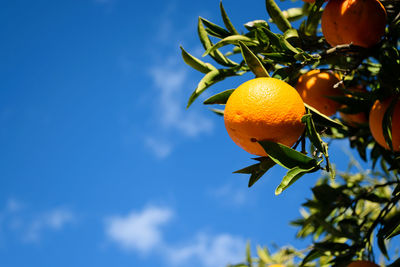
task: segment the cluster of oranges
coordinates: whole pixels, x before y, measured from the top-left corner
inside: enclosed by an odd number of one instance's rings
[[[280,80],[273,78],[258,78],[247,81],[238,87],[229,98],[226,104],[224,116],[225,125],[229,135],[235,143],[251,154],[266,156],[265,152],[257,141],[267,140],[291,146],[295,143],[303,132],[305,125],[300,121],[305,112],[304,102],[326,116],[333,116],[342,106],[327,96],[343,96],[344,92],[338,75],[329,71],[312,70],[299,77],[295,88]],[[379,0],[330,0],[323,11],[321,26],[326,41],[333,46],[351,43],[358,46],[371,47],[378,43],[384,34],[386,22],[386,12]],[[382,124],[386,112],[392,101],[396,101],[392,117],[392,151],[400,151],[400,98],[394,97],[382,101],[376,100],[369,113],[347,114],[341,113],[342,120],[350,126],[356,127],[362,124],[369,124],[371,133],[377,143],[386,149],[391,149],[385,139]],[[367,91],[360,86],[348,90]]]

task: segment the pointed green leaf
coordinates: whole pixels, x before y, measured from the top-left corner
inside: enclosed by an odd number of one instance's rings
[[[244,43],[256,45],[258,44],[258,42],[250,38],[243,35],[232,35],[223,39],[211,47],[207,49],[203,55],[204,56],[205,56],[212,53],[213,52],[217,49],[226,45],[231,44],[237,45],[239,41],[246,42]]]
[[[304,102],[305,107],[310,111],[313,117],[314,123],[317,125],[319,125],[328,127],[332,127],[342,129],[346,129],[348,128],[341,123],[337,121],[333,120],[327,116],[319,112],[319,111],[305,103]]]
[[[229,97],[233,92],[236,89],[231,89],[224,91],[217,94],[213,96],[212,96],[204,101],[203,104],[226,104],[227,101]]]
[[[211,64],[203,62],[190,54],[184,50],[182,46],[181,45],[182,56],[184,60],[184,62],[193,68],[203,73],[207,73],[216,68],[211,65]]]
[[[390,259],[388,255],[387,246],[386,248],[385,240],[382,235],[381,236],[378,232],[377,239],[378,246],[383,255],[389,260]]]
[[[300,266],[304,266],[306,263],[314,260],[325,255],[324,254],[322,251],[316,249],[312,249],[306,256],[303,260],[301,264],[300,265]]]
[[[201,42],[205,50],[209,49],[209,48],[213,47],[213,45],[206,31],[202,22],[202,18],[200,17],[199,16],[198,23],[198,34]],[[219,50],[214,50],[216,51],[210,52],[210,56],[218,63],[224,66],[235,66],[239,65],[235,62],[224,56]]]
[[[243,57],[246,63],[249,67],[252,72],[257,76],[255,77],[270,77],[267,71],[264,67],[260,60],[258,58],[244,43],[240,42],[239,43]]]
[[[288,171],[275,191],[275,195],[279,195],[280,194],[286,189],[300,178],[305,174],[307,173],[314,172],[318,169],[316,166],[308,169],[304,169],[297,166]]]
[[[393,100],[391,101],[389,106],[385,112],[384,115],[382,122],[382,124],[383,134],[386,142],[389,146],[390,149],[393,150],[392,137],[392,120],[393,114],[397,101],[398,101],[397,98],[393,98]]]
[[[311,10],[307,18],[307,20],[305,26],[305,34],[311,36],[312,36],[316,35],[317,29],[322,13],[320,10],[325,0],[316,0],[314,4],[312,5]]]
[[[264,20],[253,20],[255,21],[246,22],[248,23],[244,24],[245,28],[250,31],[251,31],[258,28],[264,28],[269,29],[269,27],[268,23]]]
[[[395,227],[391,233],[390,232],[386,238],[387,239],[389,239],[395,236],[400,234],[400,223],[399,221],[396,227]]]
[[[290,23],[287,19],[282,13],[282,12],[274,0],[266,0],[266,8],[268,13],[273,21],[282,32],[284,32],[292,27]]]
[[[246,247],[246,260],[248,264],[249,267],[252,267],[252,262],[251,253],[250,242],[247,242]]]
[[[276,164],[272,159],[268,157],[260,163],[260,170],[252,174],[250,178],[248,183],[248,187],[250,187],[254,185],[266,172]]]
[[[313,168],[318,166],[318,165],[315,159],[307,156],[302,153],[295,150],[291,148],[281,144],[265,140],[261,141],[258,141],[263,148],[272,160],[278,164],[288,169],[292,169],[296,167],[299,167],[303,169],[308,169]]]
[[[257,252],[258,256],[263,263],[271,263],[272,261],[272,259],[267,250],[262,248],[258,246],[257,247]]]
[[[211,30],[211,31],[215,33],[215,36],[222,39],[223,38],[227,37],[231,35],[230,32],[229,32],[223,28],[203,18],[201,18],[202,22],[203,22],[204,26]]]
[[[218,109],[210,109],[211,111],[215,113],[215,114],[220,116],[224,116],[224,110]]]
[[[306,124],[306,133],[310,140],[313,145],[321,152],[325,155],[327,155],[326,147],[325,147],[323,143],[324,143],[315,128],[315,125],[312,119],[312,115],[309,113],[302,117],[302,122]]]
[[[230,33],[234,35],[238,35],[239,34],[231,22],[223,6],[222,1],[220,1],[220,9],[222,18],[226,28]]]
[[[197,97],[209,87],[217,82],[222,80],[229,76],[234,76],[235,74],[234,70],[228,69],[216,69],[207,73],[201,80],[198,84],[197,88],[196,89],[192,94],[189,99],[187,106],[187,109],[192,104]]]
[[[302,7],[298,7],[300,8],[290,8],[286,10],[282,11],[283,16],[290,22],[298,20],[306,15],[304,12]]]

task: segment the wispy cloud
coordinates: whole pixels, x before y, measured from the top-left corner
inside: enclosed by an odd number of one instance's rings
[[[125,216],[114,216],[107,219],[106,234],[110,239],[118,244],[123,248],[129,250],[136,250],[143,253],[146,253],[162,244],[162,236],[161,227],[172,218],[173,213],[169,208],[151,207],[153,206],[145,208],[142,212],[133,212]]]
[[[236,206],[240,206],[244,204],[249,201],[249,196],[247,188],[239,187],[234,186],[236,185],[230,184],[226,184],[209,191],[211,196],[212,196],[220,200],[222,200],[222,202],[227,204]]]
[[[159,90],[160,120],[165,127],[175,129],[179,131],[185,136],[194,137],[202,133],[209,133],[212,129],[213,126],[211,121],[202,116],[194,110],[185,110],[185,101],[182,94],[182,89],[184,85],[188,83],[186,76],[186,72],[177,64],[170,63],[170,66],[157,66],[151,69],[150,73],[156,86]]]
[[[171,242],[167,242],[164,237],[163,227],[167,225],[171,220],[174,213],[172,209],[163,207],[150,206],[139,212],[134,211],[124,216],[115,216],[107,218],[105,232],[108,238],[113,242],[117,244],[124,250],[149,255],[160,255],[166,263],[172,266],[188,266],[188,264],[193,264],[206,267],[223,266],[231,262],[238,262],[244,258],[245,246],[245,239],[228,234],[218,234],[214,235],[198,232],[193,240],[185,240],[177,245]]]
[[[195,88],[196,81],[191,78],[188,71],[190,69],[184,63],[180,55],[179,44],[189,36],[186,29],[188,23],[177,22],[175,18],[178,11],[176,1],[171,1],[165,4],[163,13],[158,15],[158,21],[157,25],[160,25],[154,35],[154,41],[161,50],[166,52],[157,54],[152,53],[153,57],[151,66],[149,68],[149,75],[152,79],[153,85],[155,89],[152,93],[157,106],[153,112],[153,119],[155,116],[156,124],[161,126],[157,133],[149,134],[154,140],[154,136],[163,136],[163,144],[168,144],[168,152],[171,152],[181,139],[192,138],[205,134],[212,133],[213,125],[211,119],[202,114],[200,110],[195,107],[186,110],[187,101],[191,93]],[[148,147],[152,149],[152,146],[147,142]],[[150,151],[159,152],[155,150]]]
[[[17,235],[18,238],[23,241],[28,243],[40,241],[44,234],[49,231],[61,231],[68,225],[76,222],[76,215],[71,211],[65,208],[57,208],[42,212],[33,211],[24,203],[11,197],[6,203],[5,208],[0,212],[3,229],[3,231],[8,231]]]
[[[66,225],[75,222],[75,216],[72,212],[62,208],[58,208],[60,209],[55,209],[51,211],[46,212],[36,217],[33,221],[28,224],[26,233],[23,239],[28,242],[35,242],[39,241],[44,231],[50,230],[57,231],[62,230]]]
[[[145,140],[146,145],[151,149],[156,156],[156,157],[160,158],[164,158],[166,157],[170,154],[172,149],[172,145],[168,142],[157,139],[153,137],[147,137]]]
[[[229,263],[236,263],[242,261],[244,257],[246,242],[242,238],[233,236],[229,234],[220,234],[215,236],[211,236],[203,233],[204,234],[199,234],[195,240],[181,247],[172,248],[168,248],[168,252],[167,257],[170,263],[174,266],[180,266],[184,265],[187,266],[191,263],[196,262],[201,266],[208,267],[225,266]]]

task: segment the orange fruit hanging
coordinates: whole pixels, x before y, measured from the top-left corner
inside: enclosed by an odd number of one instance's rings
[[[362,260],[357,260],[359,261],[355,261],[349,264],[347,267],[380,267],[380,266],[370,261]]]
[[[287,146],[292,146],[297,140],[303,132],[305,126],[301,121],[302,116],[306,113],[303,101],[295,89],[285,82],[274,78],[255,78],[240,85],[230,96],[225,106],[224,117],[225,126],[229,135],[236,144],[248,152],[255,155],[262,156],[267,156],[266,152],[257,141],[261,141],[266,140],[283,144]]]
[[[364,124],[368,122],[368,119],[366,113],[364,112],[357,113],[353,114],[349,114],[341,112],[339,112],[339,114],[344,122],[351,126],[356,127],[362,124]],[[364,87],[360,86],[356,86],[356,87],[349,88],[350,91],[361,92],[367,92],[367,91]],[[346,94],[347,97],[353,97],[349,94]],[[347,107],[344,104],[343,108]]]
[[[340,107],[340,103],[339,103],[326,97],[329,96],[338,96],[343,95],[342,91],[339,87],[335,88],[334,85],[340,81],[337,75],[330,72],[322,72],[319,70],[311,70],[305,74],[301,75],[298,80],[296,87],[297,90],[305,103],[316,109],[320,112],[327,116],[333,116]]]
[[[363,47],[368,48],[378,43],[383,35],[384,35],[387,17],[385,8],[383,6],[378,0],[330,0],[324,9],[321,20],[321,25],[323,34],[327,42],[332,46],[343,44],[352,44]]]
[[[388,109],[394,97],[381,101],[377,100],[374,104],[370,111],[369,118],[369,124],[371,133],[377,143],[386,149],[390,149],[389,145],[386,142],[384,137],[382,124],[386,110]],[[392,145],[394,151],[400,151],[400,100],[397,98],[392,117]]]

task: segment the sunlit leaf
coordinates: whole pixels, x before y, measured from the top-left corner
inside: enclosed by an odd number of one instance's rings
[[[216,34],[214,36],[219,38],[223,38],[227,37],[231,35],[230,32],[229,32],[223,28],[203,18],[201,18],[201,20],[205,27],[206,27]]]
[[[186,64],[187,64],[193,68],[203,73],[207,73],[211,71],[217,69],[211,65],[212,64],[206,63],[193,56],[184,50],[183,47],[180,47],[182,52],[182,56]]]
[[[291,148],[281,144],[265,140],[257,142],[261,145],[272,160],[278,164],[288,169],[292,169],[296,167],[303,169],[310,169],[318,166],[317,161],[313,158],[307,156],[302,153],[295,150]]]
[[[317,166],[309,168],[310,169],[304,169],[297,166],[289,170],[282,180],[278,187],[277,187],[275,191],[275,195],[279,195],[280,194],[291,185],[304,175],[311,172],[315,172],[319,168]]]
[[[231,89],[224,91],[217,94],[213,96],[212,96],[204,101],[203,104],[226,104],[227,101],[229,97],[233,92],[236,89]]]
[[[223,80],[224,79],[229,76],[234,76],[235,72],[231,69],[216,69],[207,73],[201,80],[198,84],[198,85],[196,89],[192,94],[189,99],[187,106],[187,108],[190,107],[190,106],[199,95],[212,85],[219,81]]]
[[[258,44],[258,42],[252,39],[242,35],[232,35],[223,39],[211,47],[207,49],[203,55],[204,56],[205,56],[212,53],[213,52],[217,49],[226,45],[231,44],[238,45],[239,41],[249,44],[254,44],[254,45]]]
[[[284,15],[274,0],[266,0],[266,8],[268,13],[273,21],[282,32],[284,32],[292,27],[290,23],[286,17]]]
[[[257,77],[270,77],[267,71],[264,67],[260,60],[258,58],[244,43],[240,42],[239,43],[242,53],[244,59],[251,70],[256,76]]]
[[[199,16],[198,23],[198,34],[201,42],[205,50],[209,49],[209,48],[213,47],[213,45],[206,31],[202,22],[202,18],[200,17]],[[224,56],[219,50],[214,50],[216,51],[210,52],[210,56],[218,63],[224,66],[235,66],[239,65],[235,62]]]
[[[230,33],[234,35],[238,35],[239,34],[231,22],[223,6],[222,1],[220,1],[220,9],[222,18],[226,28]]]

